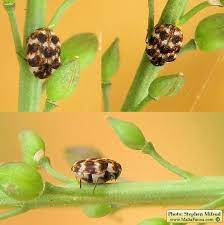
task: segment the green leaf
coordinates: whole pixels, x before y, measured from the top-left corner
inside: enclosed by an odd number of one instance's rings
[[[198,25],[195,34],[195,40],[197,45],[200,50],[205,51],[212,51],[224,48],[224,25],[223,27],[224,21],[224,14],[222,13],[218,13],[220,14],[216,14],[209,16],[201,21]]]
[[[183,86],[184,84],[184,78],[183,74],[176,74],[178,75],[173,75],[163,76],[156,78],[151,84],[148,91],[150,96],[151,97],[155,99],[165,96],[175,96],[180,90]]]
[[[51,76],[47,82],[46,89],[47,98],[49,102],[56,102],[60,100],[63,100],[71,96],[73,93],[79,80],[80,74],[79,61],[80,60],[76,59],[66,63],[57,69]]]
[[[223,7],[224,5],[224,0],[207,0],[207,2],[211,5],[215,6],[219,6]]]
[[[93,205],[89,205],[84,208],[84,211],[85,215],[91,218],[98,218],[103,217],[111,213],[113,210],[111,206],[112,205],[106,204],[95,204]]]
[[[30,200],[35,198],[41,195],[43,191],[44,187],[44,184],[42,179],[39,173],[32,167],[24,163],[9,163],[1,164],[0,167],[0,186],[1,190],[7,194],[8,196],[17,200]]]
[[[75,147],[71,147],[67,148],[65,152],[66,160],[71,166],[72,164],[73,166],[74,162],[89,158],[102,158],[103,156],[101,152],[97,149],[92,147],[84,146],[73,146]]]
[[[90,64],[91,64],[95,57],[98,49],[98,40],[96,35],[92,33],[82,33],[71,37],[62,44],[62,53],[61,51],[62,62],[67,62],[75,58],[75,57],[79,57],[80,63],[80,69],[84,69]]]
[[[121,141],[122,143],[130,148],[137,150],[142,150],[145,144],[145,138],[142,132],[137,126],[132,123],[124,121],[110,117],[109,119],[108,117],[108,121]]]
[[[39,166],[39,164],[40,160],[44,157],[45,151],[45,144],[41,137],[35,132],[31,130],[25,129],[27,130],[22,130],[19,134],[19,138],[21,145],[22,155],[23,161],[31,166],[35,167]]]
[[[110,46],[103,55],[102,58],[102,82],[106,82],[104,83],[110,82],[111,78],[116,74],[119,68],[120,61],[119,44],[119,40],[117,37]]]
[[[147,219],[139,223],[138,225],[169,225],[169,223],[165,220],[161,218],[154,218],[150,219]]]

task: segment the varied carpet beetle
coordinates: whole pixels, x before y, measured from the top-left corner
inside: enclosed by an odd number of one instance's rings
[[[48,77],[60,66],[61,62],[60,56],[61,48],[60,40],[59,39],[50,29],[46,28],[40,28],[36,30],[27,38],[27,43],[26,48],[27,46],[26,55],[26,59],[30,67],[30,71],[37,77],[41,79],[44,79]]]
[[[104,183],[111,180],[116,180],[119,176],[121,173],[122,169],[121,165],[117,162],[116,161],[105,158],[90,158],[88,159],[79,161],[75,163],[74,164],[71,169],[75,174],[76,178],[79,179],[80,183],[80,189],[81,187],[81,183],[82,181],[95,184],[94,190],[95,190],[96,184],[103,183]]]
[[[171,62],[175,60],[182,46],[183,40],[183,34],[181,30],[177,27],[171,24],[162,24],[155,27],[151,37],[147,40],[146,47],[146,53],[149,58],[151,63],[156,66],[161,66],[165,64],[167,62]]]

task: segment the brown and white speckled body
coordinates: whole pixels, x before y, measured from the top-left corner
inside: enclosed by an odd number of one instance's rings
[[[44,79],[48,77],[60,66],[61,62],[60,55],[61,49],[61,45],[59,39],[50,29],[46,28],[40,28],[36,30],[28,37],[27,42],[26,58],[28,63],[30,66],[30,71],[37,77],[41,79]]]
[[[175,60],[182,46],[183,40],[183,34],[181,30],[177,27],[171,24],[162,24],[155,27],[151,37],[147,41],[146,49],[146,53],[148,56],[152,64],[156,66],[161,66],[165,64],[166,62],[170,62]]]
[[[117,162],[116,161],[105,158],[89,158],[91,159],[82,160],[75,163],[74,164],[71,169],[74,172],[77,179],[90,183],[95,183],[93,184],[100,183],[104,183],[111,180],[116,180],[119,176],[122,170],[121,165]]]

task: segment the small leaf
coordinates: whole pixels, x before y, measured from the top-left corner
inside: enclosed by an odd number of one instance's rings
[[[94,59],[96,55],[98,47],[98,40],[96,35],[92,33],[82,33],[71,37],[63,43],[61,48],[62,50],[61,56],[62,58],[62,62],[67,62],[75,58],[75,57],[79,57],[80,63],[80,69],[83,69],[87,67]]]
[[[161,218],[154,218],[150,219],[147,219],[139,223],[138,225],[169,225],[169,223],[165,220]]]
[[[219,14],[215,14],[207,17],[201,21],[198,25],[196,29],[195,36],[195,40],[197,45],[200,50],[205,51],[212,51],[224,48],[224,25],[223,27],[224,21],[224,14]]]
[[[137,126],[132,123],[128,122],[113,118],[109,117],[111,118],[108,118],[108,122],[109,122],[122,143],[130,148],[137,150],[143,149],[143,148],[145,144],[145,138],[142,132]]]
[[[31,130],[25,129],[27,130],[22,130],[19,134],[19,138],[21,145],[22,155],[23,161],[31,166],[36,167],[39,165],[40,160],[44,157],[45,151],[45,144],[41,137],[38,134]]]
[[[119,40],[117,37],[114,41],[106,51],[103,55],[102,58],[102,81],[106,83],[110,81],[114,74],[116,74],[119,68],[120,59],[119,46]]]
[[[17,200],[30,200],[35,198],[41,195],[43,191],[44,187],[44,184],[42,179],[39,173],[32,167],[24,163],[9,163],[1,164],[0,167],[0,186],[1,190],[7,194],[8,196]]]
[[[110,204],[92,204],[94,205],[89,205],[84,208],[84,211],[85,215],[91,218],[98,218],[103,217],[111,213],[113,210]]]
[[[46,89],[47,98],[49,102],[55,102],[61,100],[63,100],[71,96],[73,93],[79,80],[80,72],[79,64],[79,60],[75,59],[63,65],[53,73],[47,82]]]
[[[91,158],[102,158],[103,156],[101,152],[97,149],[91,147],[85,146],[73,146],[75,147],[71,147],[67,149],[66,149],[65,153],[66,157],[66,161],[71,165],[75,164],[73,163],[84,159]]]
[[[156,99],[160,97],[167,96],[175,96],[180,90],[183,87],[184,83],[184,78],[183,74],[178,74],[176,75],[161,76],[161,77],[155,79],[151,84],[148,91],[150,96],[151,97]]]

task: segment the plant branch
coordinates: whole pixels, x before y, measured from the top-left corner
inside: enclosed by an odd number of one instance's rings
[[[154,0],[148,0],[149,15],[148,18],[148,34],[146,35],[151,36],[152,33],[154,28]]]
[[[151,83],[158,75],[159,72],[162,67],[154,66],[151,64],[147,56],[144,51],[142,59],[139,66],[133,82],[130,88],[124,103],[121,109],[121,111],[132,111],[138,107],[138,106],[142,101],[148,94],[148,90]],[[164,9],[160,19],[159,23],[170,23],[175,24],[179,18],[182,14],[188,2],[188,0],[168,0],[168,1]]]
[[[53,29],[57,24],[64,13],[66,9],[67,10],[70,7],[72,7],[70,6],[78,0],[65,0],[59,7],[56,11],[54,15],[50,21],[50,23],[48,25],[49,28]]]
[[[190,39],[182,48],[179,54],[184,54],[190,51],[198,49],[197,48],[197,47],[196,43],[194,39]]]
[[[18,207],[14,209],[1,213],[0,214],[0,220],[3,219],[4,219],[14,216],[27,212],[29,209],[27,207],[23,206],[19,207]]]
[[[111,83],[104,83],[103,81],[101,88],[102,87],[103,104],[104,109],[103,107],[104,112],[109,112],[110,110],[109,95],[110,90],[111,86]]]
[[[143,151],[144,153],[148,154],[154,159],[161,165],[165,168],[177,175],[185,179],[188,179],[193,177],[193,174],[190,173],[178,167],[173,165],[163,158],[155,149],[153,145],[150,142],[145,144]]]
[[[45,169],[51,176],[60,181],[64,183],[74,183],[74,184],[76,183],[75,180],[68,177],[58,172],[51,166],[49,158],[45,157],[44,158],[40,160],[42,161],[40,163],[41,167]]]
[[[75,187],[61,187],[48,184],[46,186],[46,190],[41,197],[25,202],[20,202],[7,197],[4,193],[0,192],[0,208],[4,208],[17,206],[25,204],[30,209],[45,207],[80,206],[88,204],[102,204],[106,203],[111,204],[119,204],[131,206],[146,205],[188,205],[197,204],[197,205],[212,201],[223,196],[224,184],[224,177],[197,177],[187,180],[156,182],[133,182],[112,184],[98,185],[94,193],[93,192],[93,185],[88,184],[84,184],[80,190],[77,184]]]
[[[41,80],[35,77],[34,76],[29,70],[28,64],[26,63],[24,59],[20,59],[20,70],[19,93],[19,97],[18,110],[22,112],[35,112],[39,111],[40,106],[41,92],[42,88],[42,84]],[[26,42],[27,38],[31,33],[32,32],[38,28],[43,27],[45,26],[46,6],[46,0],[28,0],[27,5],[24,34],[24,51],[26,51]]]
[[[199,12],[208,7],[213,6],[207,1],[205,1],[197,5],[184,15],[179,19],[178,24],[178,25],[182,25],[189,21],[191,18]]]

